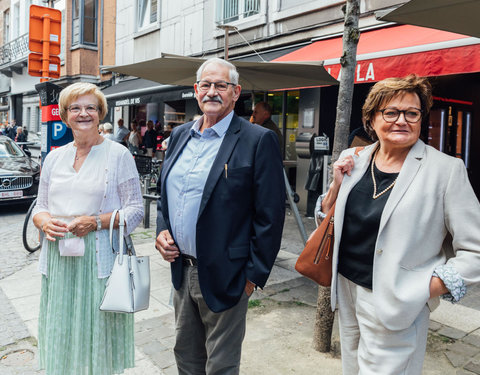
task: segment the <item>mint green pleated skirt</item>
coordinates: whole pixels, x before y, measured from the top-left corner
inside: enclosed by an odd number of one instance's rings
[[[85,238],[85,255],[81,257],[63,257],[59,255],[58,242],[49,242],[48,253],[48,278],[43,275],[39,319],[39,354],[40,368],[45,369],[47,375],[106,375],[123,373],[124,369],[134,367],[134,314],[102,312],[99,307],[104,292],[107,279],[98,279],[97,271],[95,233],[91,232]]]

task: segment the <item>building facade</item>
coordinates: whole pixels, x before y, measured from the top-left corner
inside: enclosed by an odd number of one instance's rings
[[[115,64],[116,2],[112,0],[75,0],[71,1],[61,0],[54,3],[54,7],[62,12],[62,22],[60,78],[50,80],[62,86],[78,81],[91,82],[101,85],[111,80],[111,73],[100,73],[99,65]],[[41,0],[0,0],[0,25],[3,39],[0,46],[0,119],[1,123],[14,120],[31,131],[36,132],[40,131],[41,115],[38,95],[34,86],[40,82],[40,77],[33,77],[28,74],[28,56],[30,52],[28,44],[29,20],[29,9],[31,5],[46,6],[45,2]]]

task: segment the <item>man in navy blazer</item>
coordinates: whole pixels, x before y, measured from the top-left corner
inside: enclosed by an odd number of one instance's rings
[[[285,188],[279,144],[274,132],[252,124],[234,114],[233,110],[241,91],[235,66],[224,60],[214,58],[206,61],[197,72],[197,81],[194,86],[198,103],[204,115],[199,119],[176,128],[172,132],[161,175],[161,199],[158,203],[156,247],[166,261],[171,262],[172,281],[175,288],[174,301],[176,324],[176,341],[174,350],[179,374],[238,374],[245,328],[248,299],[256,286],[264,287],[280,247],[285,211]]]

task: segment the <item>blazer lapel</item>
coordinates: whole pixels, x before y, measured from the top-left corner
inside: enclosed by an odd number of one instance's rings
[[[205,185],[199,210],[198,218],[200,217],[209,199],[218,180],[224,171],[225,164],[227,164],[231,154],[239,138],[239,132],[241,128],[240,118],[234,114],[234,115],[217,154],[206,181]]]
[[[425,144],[419,139],[409,152],[401,169],[396,182],[386,203],[382,214],[378,233],[380,233],[386,224],[396,206],[409,187],[421,166],[425,151]]]

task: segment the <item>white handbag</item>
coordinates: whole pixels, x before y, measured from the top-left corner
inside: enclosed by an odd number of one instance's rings
[[[150,275],[149,256],[138,257],[136,256],[132,241],[130,236],[124,236],[124,214],[123,210],[113,210],[110,222],[110,243],[113,250],[113,226],[117,211],[119,214],[119,248],[111,274],[106,284],[106,288],[104,294],[100,307],[100,311],[131,313],[143,310],[148,309],[149,305],[150,289]],[[126,254],[124,254],[124,243],[127,249]]]

